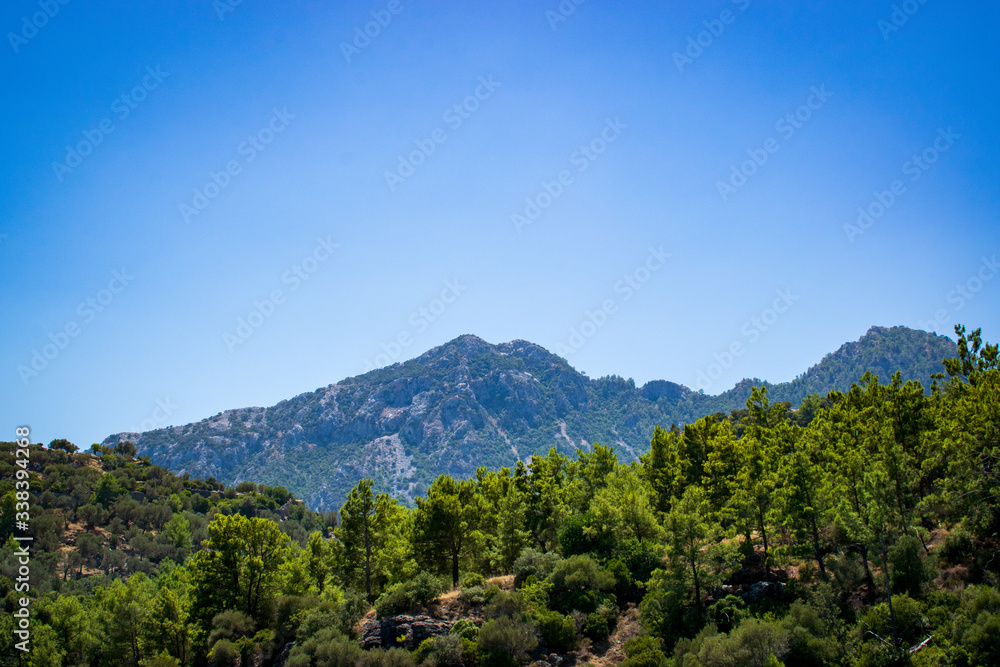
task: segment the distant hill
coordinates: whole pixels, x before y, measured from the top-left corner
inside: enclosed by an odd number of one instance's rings
[[[374,478],[380,487],[411,503],[439,473],[471,477],[478,466],[506,466],[554,446],[568,454],[596,442],[613,445],[623,459],[634,458],[647,449],[654,426],[689,423],[707,414],[743,408],[753,386],[767,385],[772,401],[800,402],[805,395],[847,389],[867,371],[878,374],[884,383],[895,370],[929,388],[930,374],[943,371],[942,358],[956,356],[956,343],[945,337],[902,327],[873,327],[858,341],[845,344],[791,382],[773,385],[759,380],[745,380],[716,397],[662,379],[641,386],[617,376],[590,379],[541,346],[521,340],[492,345],[473,335],[464,335],[416,358],[299,395],[269,408],[255,407],[229,410],[199,422],[141,433],[120,433],[107,437],[103,445],[132,440],[141,455],[176,472],[214,478],[229,485],[246,481],[285,486],[316,510],[338,509],[350,488],[363,476]]]

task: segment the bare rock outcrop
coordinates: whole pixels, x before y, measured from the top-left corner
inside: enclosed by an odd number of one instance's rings
[[[452,622],[423,615],[398,615],[367,621],[362,628],[361,643],[365,649],[403,647],[409,650],[414,650],[424,639],[448,634],[453,624]]]

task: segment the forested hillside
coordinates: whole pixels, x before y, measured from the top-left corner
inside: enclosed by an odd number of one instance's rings
[[[704,417],[682,428],[655,428],[648,452],[638,461],[621,461],[614,447],[598,445],[569,457],[555,449],[509,468],[480,469],[468,480],[439,475],[411,509],[358,479],[337,515],[312,513],[282,489],[180,478],[139,457],[129,443],[81,455],[65,440],[31,448],[30,464],[18,467],[7,443],[0,464],[0,517],[1,665],[19,665],[13,632],[18,563],[12,534],[16,471],[27,469],[30,480],[32,665],[428,666],[601,665],[700,667],[802,665],[1000,665],[1000,478],[1000,373],[997,347],[959,328],[958,352],[928,394],[920,383],[863,377],[847,391],[809,397],[797,413],[756,387],[740,411]]]
[[[706,415],[743,409],[753,387],[767,386],[772,401],[788,401],[795,407],[808,395],[845,391],[866,372],[876,373],[885,382],[895,371],[930,388],[930,375],[943,372],[941,359],[955,356],[954,340],[904,327],[872,327],[859,341],[847,343],[791,382],[777,385],[748,379],[720,395],[708,395],[662,379],[637,387],[632,380],[614,376],[592,379],[572,368],[567,361],[523,339],[495,346],[468,334],[413,359],[323,387],[272,406],[229,410],[199,422],[141,433],[118,433],[103,441],[107,447],[127,439],[154,462],[171,469],[234,484],[247,480],[287,487],[314,509],[337,509],[360,477],[372,478],[378,491],[386,491],[410,506],[442,472],[458,477],[471,477],[479,466],[501,468],[554,448],[569,456],[598,442],[614,447],[620,459],[631,462],[647,450],[653,427],[689,424]]]

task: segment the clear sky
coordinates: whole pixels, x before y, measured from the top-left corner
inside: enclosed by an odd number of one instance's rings
[[[117,431],[188,423],[234,407],[263,406],[425,351],[467,332],[493,343],[524,338],[558,352],[586,374],[671,380],[718,394],[745,376],[785,382],[873,325],[904,325],[950,333],[955,322],[982,327],[988,341],[1000,339],[1000,231],[997,4],[931,1],[834,3],[533,1],[492,3],[195,1],[86,3],[79,0],[10,0],[0,10],[0,82],[0,283],[5,324],[0,333],[0,438],[13,439],[15,425],[29,424],[35,441],[64,436],[84,447]]]

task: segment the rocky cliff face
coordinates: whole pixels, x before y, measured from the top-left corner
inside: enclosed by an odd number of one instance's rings
[[[591,380],[540,346],[520,340],[494,345],[467,334],[414,359],[305,393],[268,408],[232,409],[196,423],[141,433],[119,433],[106,438],[105,445],[131,439],[141,454],[177,473],[216,478],[231,485],[245,480],[285,486],[315,509],[338,509],[350,488],[362,477],[373,477],[379,487],[411,503],[439,473],[470,477],[478,466],[500,467],[553,447],[569,454],[594,442],[614,445],[622,458],[629,459],[646,450],[654,426],[690,422],[705,414],[742,408],[753,382],[745,381],[720,396],[708,396],[667,381],[653,381],[638,389],[632,381],[615,376]],[[770,387],[773,400],[800,400],[806,393],[845,389],[869,367],[885,376],[884,367],[903,368],[905,377],[926,380],[926,375],[941,370],[940,358],[954,355],[955,343],[945,338],[901,328],[872,329],[861,341],[849,344],[791,383]]]

